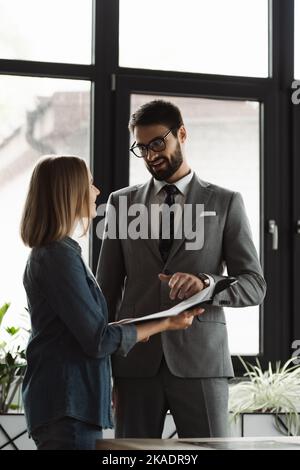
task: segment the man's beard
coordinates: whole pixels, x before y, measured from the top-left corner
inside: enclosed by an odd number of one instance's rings
[[[171,155],[169,159],[163,155],[158,156],[155,161],[162,159],[164,160],[164,168],[160,170],[155,170],[155,168],[146,163],[146,167],[151,174],[156,180],[161,181],[169,179],[180,167],[183,161],[183,156],[178,142],[177,144],[175,152]]]

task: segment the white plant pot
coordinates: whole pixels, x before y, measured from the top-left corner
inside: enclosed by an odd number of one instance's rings
[[[282,437],[288,435],[286,425],[286,417],[284,413],[279,413],[278,415],[280,422],[280,432],[276,426],[275,417],[275,413],[243,413],[234,421],[230,420],[230,424],[231,434],[232,437],[262,437],[273,436]]]
[[[0,450],[35,450],[36,448],[33,440],[28,436],[27,431],[26,423],[24,414],[10,413],[6,414],[0,414]]]

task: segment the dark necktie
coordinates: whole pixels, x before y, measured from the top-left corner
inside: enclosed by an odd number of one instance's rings
[[[167,218],[167,222],[169,222],[169,234],[170,234],[169,238],[163,238],[162,227],[162,219],[160,223],[159,238],[159,250],[161,254],[163,261],[166,262],[172,246],[174,239],[174,214],[172,210],[170,213],[170,217]],[[163,188],[166,194],[166,199],[165,197],[164,203],[170,207],[175,203],[175,196],[178,192],[177,186],[172,185],[165,185]],[[166,227],[166,224],[163,225]],[[162,215],[163,218],[163,212]]]

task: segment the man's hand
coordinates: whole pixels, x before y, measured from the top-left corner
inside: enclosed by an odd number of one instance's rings
[[[186,299],[199,292],[205,288],[204,284],[201,279],[194,275],[185,273],[178,272],[172,275],[159,274],[159,279],[163,282],[168,282],[170,289],[170,299],[174,300],[177,298],[181,300]]]

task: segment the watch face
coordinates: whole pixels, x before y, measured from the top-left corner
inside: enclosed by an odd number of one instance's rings
[[[203,284],[207,287],[210,285],[210,281],[208,277],[207,276],[203,274],[199,274],[198,277],[202,280]]]
[[[208,287],[210,285],[210,281],[208,277],[206,275],[202,275],[201,278],[205,286]]]

